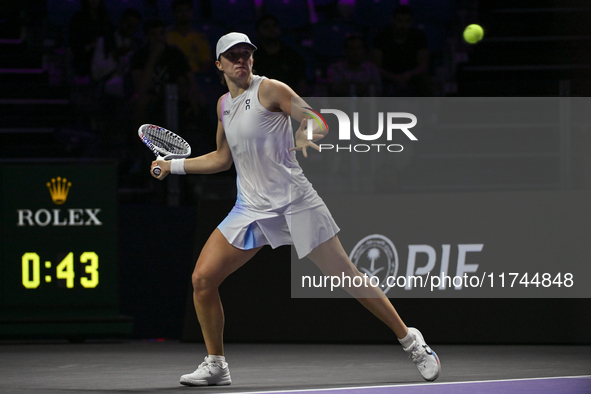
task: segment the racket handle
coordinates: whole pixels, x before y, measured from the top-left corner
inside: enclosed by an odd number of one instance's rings
[[[161,167],[157,164],[152,168],[152,171],[153,175],[157,177],[160,176],[160,175],[162,171]],[[164,160],[162,159],[164,158],[159,155],[157,155],[156,160]]]

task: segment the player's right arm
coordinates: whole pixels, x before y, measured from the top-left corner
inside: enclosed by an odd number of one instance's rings
[[[233,160],[229,146],[225,136],[225,132],[221,118],[221,103],[222,97],[217,102],[217,112],[218,118],[216,138],[217,149],[207,154],[192,158],[185,159],[184,164],[184,169],[187,174],[212,174],[228,170],[232,166]],[[162,167],[162,175],[158,178],[164,178],[170,171],[170,161],[158,161],[157,163]]]

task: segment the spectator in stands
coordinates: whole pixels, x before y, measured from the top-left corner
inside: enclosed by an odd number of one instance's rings
[[[376,65],[367,59],[367,47],[363,38],[358,35],[349,35],[345,41],[344,48],[345,60],[340,62],[334,63],[329,66],[328,73],[329,88],[331,96],[381,96],[382,84],[379,70]]]
[[[131,57],[141,47],[141,41],[135,36],[142,22],[142,17],[139,11],[130,8],[125,10],[120,19],[118,28],[110,35],[98,37],[91,65],[92,77],[94,84],[93,88],[98,112],[96,119],[98,123],[97,131],[102,135],[102,142],[103,154],[112,157],[117,157],[123,162],[133,135],[128,131],[132,130],[130,100],[133,93],[130,70]]]
[[[257,21],[256,28],[258,40],[258,49],[254,57],[254,68],[258,74],[267,76],[269,78],[280,80],[293,88],[298,95],[305,96],[307,91],[306,72],[306,64],[304,58],[298,52],[291,48],[281,41],[281,31],[278,20],[274,15],[264,15]]]
[[[72,54],[72,64],[74,75],[85,78],[90,78],[91,70],[91,62],[98,37],[111,35],[113,29],[113,25],[105,4],[104,0],[81,0],[81,10],[73,15],[69,28],[69,43]]]
[[[159,19],[149,19],[144,24],[144,32],[146,45],[137,52],[132,59],[131,66],[131,74],[135,93],[133,98],[134,110],[134,119],[136,126],[145,123],[164,124],[165,118],[165,90],[167,84],[177,84],[179,101],[179,126],[187,123],[187,116],[193,119],[201,112],[199,100],[200,96],[197,87],[195,79],[185,55],[177,48],[166,43],[165,23]]]
[[[410,6],[399,6],[394,10],[391,20],[391,25],[377,34],[374,40],[372,54],[373,60],[380,69],[384,87],[384,95],[389,96],[432,96],[429,78],[429,54],[426,36],[421,30],[412,27],[413,21],[413,14]]]
[[[183,52],[189,61],[192,72],[197,73],[204,73],[209,71],[212,63],[213,63],[209,45],[205,34],[200,32],[193,26],[194,12],[193,4],[192,0],[174,0],[172,4],[172,11],[174,22],[167,32],[167,43],[177,47]]]
[[[130,64],[132,55],[138,50],[141,45],[141,41],[135,36],[141,24],[142,17],[139,11],[130,8],[124,11],[120,20],[118,28],[110,35],[98,37],[91,64],[91,68],[93,80],[97,82],[99,91],[97,92],[101,97],[104,95],[116,98],[123,98],[129,96],[132,89],[130,81],[128,81],[130,70]]]
[[[77,127],[89,130],[98,130],[98,120],[99,115],[94,92],[94,85],[91,80],[91,63],[98,37],[110,35],[114,29],[105,4],[104,0],[81,0],[81,10],[74,14],[71,20],[69,28],[69,49],[72,55],[71,60],[72,74],[70,99],[75,109]]]

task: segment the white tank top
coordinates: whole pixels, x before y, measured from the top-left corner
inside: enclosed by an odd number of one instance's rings
[[[237,204],[258,211],[268,211],[285,207],[293,201],[314,191],[310,183],[306,178],[296,158],[296,151],[289,151],[294,145],[294,137],[290,118],[285,112],[272,112],[263,107],[258,98],[259,87],[265,77],[253,75],[249,87],[241,94],[233,99],[229,93],[223,96],[221,103],[222,122],[233,159],[237,174]]]

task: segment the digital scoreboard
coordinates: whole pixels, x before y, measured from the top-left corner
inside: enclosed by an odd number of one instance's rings
[[[98,335],[127,334],[131,332],[131,319],[119,316],[118,293],[116,163],[101,161],[71,162],[0,163],[0,216],[2,220],[0,244],[0,336],[57,335],[76,338]]]

